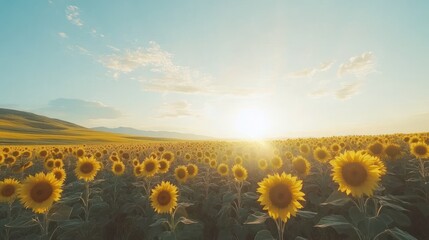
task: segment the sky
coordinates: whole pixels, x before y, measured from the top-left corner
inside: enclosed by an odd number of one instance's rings
[[[131,127],[144,130],[162,130],[197,134],[221,138],[272,138],[358,134],[375,134],[429,131],[429,25],[429,1],[266,1],[246,0],[238,1],[222,0],[212,1],[168,0],[154,1],[60,0],[32,1],[16,0],[0,2],[0,107],[28,111],[73,122],[86,127]]]

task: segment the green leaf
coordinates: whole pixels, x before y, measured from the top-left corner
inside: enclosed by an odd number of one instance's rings
[[[259,197],[256,193],[252,192],[247,192],[243,194],[244,197],[249,199],[254,200],[258,199]]]
[[[180,217],[178,221],[179,222],[180,222],[187,225],[190,224],[194,224],[199,222],[192,220],[185,217]]]
[[[337,191],[333,191],[329,197],[323,203],[319,204],[323,206],[326,205],[343,206],[350,201],[350,198],[344,193]]]
[[[36,226],[40,225],[39,224],[39,222],[35,219],[34,218],[30,219],[27,217],[18,217],[18,218],[5,225],[5,227],[16,228],[28,228]]]
[[[195,204],[192,203],[182,202],[180,203],[178,203],[178,207],[181,207],[186,208]]]
[[[353,228],[351,224],[347,220],[344,216],[340,215],[328,215],[330,216],[326,216],[321,219],[315,227],[322,228],[331,227],[339,233],[343,233],[346,230]]]
[[[408,233],[396,227],[394,227],[394,228],[386,230],[385,233],[386,233],[398,240],[416,240],[418,239]]]
[[[365,214],[360,211],[356,206],[352,206],[354,207],[349,208],[349,216],[352,221],[353,225],[357,226],[359,223],[365,219]]]
[[[411,225],[411,221],[409,217],[405,214],[399,211],[397,211],[390,209],[382,209],[382,211],[383,213],[388,215],[396,224],[400,226],[407,227]]]
[[[168,220],[165,218],[160,218],[152,224],[148,226],[153,227],[158,226],[164,223],[168,223]]]
[[[261,224],[265,222],[269,217],[266,213],[256,212],[255,213],[248,216],[246,222],[245,220],[244,224]]]
[[[73,208],[64,204],[55,204],[50,210],[48,214],[48,219],[51,221],[64,221],[69,220]]]
[[[298,210],[297,213],[298,216],[303,218],[310,219],[314,218],[317,214],[316,212],[306,211]]]
[[[227,192],[227,193],[223,195],[222,202],[224,203],[228,203],[228,204],[232,202],[232,201],[236,199],[237,196],[238,195],[231,192]]]
[[[175,240],[175,238],[174,234],[170,231],[164,231],[164,232],[160,234],[160,239],[165,240]]]
[[[383,218],[377,217],[369,217],[371,218],[366,218],[364,223],[362,223],[359,225],[359,229],[363,232],[368,232],[370,239],[372,239],[377,235],[382,232],[386,230],[388,227],[382,219]]]
[[[260,232],[259,230],[255,236],[254,240],[273,240],[275,239],[272,235],[268,230],[260,230]]]

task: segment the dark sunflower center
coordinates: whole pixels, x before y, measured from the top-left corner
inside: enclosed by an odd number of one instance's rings
[[[145,170],[148,172],[152,172],[155,168],[155,164],[152,162],[148,162],[145,166]]]
[[[53,192],[53,189],[51,185],[47,182],[39,182],[34,185],[30,192],[30,196],[32,200],[38,203],[41,203],[50,198]]]
[[[55,161],[55,167],[61,167],[61,162],[57,161],[56,163]]]
[[[5,197],[9,197],[13,195],[14,194],[16,190],[14,186],[9,184],[7,185],[2,188],[1,195]]]
[[[193,175],[195,171],[195,168],[193,166],[189,166],[188,165],[187,170],[190,175]]]
[[[162,161],[160,163],[159,161],[159,166],[160,170],[163,170],[167,168],[167,166],[166,162]]]
[[[186,177],[186,173],[184,169],[179,169],[177,173],[178,178],[180,178],[181,179]]]
[[[172,198],[169,192],[164,190],[159,193],[157,197],[157,201],[160,205],[164,206],[168,205],[171,201]]]
[[[306,169],[306,165],[304,161],[302,160],[296,160],[298,161],[294,161],[293,164],[294,169],[299,173],[305,173]]]
[[[50,161],[48,161],[47,164],[48,167],[52,168],[54,166],[54,162]]]
[[[121,172],[123,168],[122,167],[121,165],[116,165],[114,169],[116,173],[117,172]]]
[[[238,178],[244,177],[243,176],[244,174],[242,170],[241,169],[237,169],[235,172],[235,176]]]
[[[394,157],[400,154],[400,148],[396,146],[389,146],[385,149],[385,153],[390,157]]]
[[[371,152],[377,155],[381,154],[383,150],[383,145],[379,143],[375,143],[377,144],[373,144],[370,148]]]
[[[80,167],[80,171],[85,174],[88,174],[92,172],[94,168],[93,164],[89,162],[87,162],[83,163]]]
[[[10,164],[15,162],[15,159],[11,157],[7,157],[4,161],[6,164]]]
[[[142,171],[141,167],[136,167],[135,171],[136,171],[137,174],[141,174],[142,172]]]
[[[333,151],[338,151],[339,150],[339,146],[338,145],[334,145],[332,148]]]
[[[426,155],[428,150],[427,149],[426,147],[422,145],[417,145],[419,146],[415,146],[414,150],[416,154],[417,153],[419,155]]]
[[[292,201],[292,194],[288,186],[283,184],[277,184],[269,190],[269,198],[272,204],[273,205],[278,208],[283,209],[281,208],[286,208]]]
[[[221,166],[220,169],[221,174],[222,173],[226,173],[227,169],[225,166]]]
[[[163,158],[168,161],[170,161],[172,157],[171,154],[164,154]]]
[[[367,177],[367,172],[363,165],[359,163],[346,163],[342,168],[342,175],[345,182],[350,185],[355,187],[360,185],[366,181]]]
[[[327,157],[327,153],[324,151],[318,151],[317,154],[318,158],[323,160],[324,159]]]
[[[60,171],[56,171],[55,173],[54,171],[54,175],[57,180],[61,180],[62,178],[62,173]]]

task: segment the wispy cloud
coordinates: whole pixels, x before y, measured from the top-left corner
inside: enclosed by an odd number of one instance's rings
[[[195,111],[191,109],[191,105],[186,101],[181,100],[183,101],[178,101],[169,103],[165,103],[160,107],[159,112],[157,117],[162,118],[168,118],[183,117],[198,116],[198,115]]]
[[[98,32],[97,31],[97,30],[93,28],[92,30],[91,28],[91,35],[94,37],[99,37],[104,38],[105,36],[105,35]]]
[[[342,100],[346,100],[350,98],[358,93],[362,85],[362,82],[360,81],[356,81],[356,82],[343,85],[340,89],[336,90],[335,93],[336,98]]]
[[[68,38],[68,35],[64,32],[58,32],[58,35],[62,38]]]
[[[312,68],[308,68],[294,72],[288,74],[288,77],[291,78],[311,78],[318,72],[324,72],[329,70],[333,65],[335,61],[327,61],[322,63],[317,67]]]
[[[320,89],[313,91],[308,94],[310,97],[314,98],[318,98],[326,96],[330,94],[330,91],[327,89]]]
[[[119,117],[122,115],[120,111],[114,108],[97,101],[90,101],[79,99],[59,98],[50,101],[46,107],[36,110],[36,111],[68,121],[84,121],[92,119],[114,119]]]
[[[113,54],[101,57],[99,61],[106,67],[114,78],[118,78],[123,75],[139,72],[139,70],[148,71],[152,77],[137,77],[142,84],[144,91],[162,92],[191,93],[226,94],[241,96],[253,95],[262,92],[249,89],[225,88],[213,84],[213,77],[187,66],[181,66],[174,63],[173,54],[162,49],[158,43],[151,41],[148,48],[139,47],[133,50],[123,50],[113,47],[114,52]]]
[[[364,77],[370,73],[375,72],[375,58],[373,53],[371,52],[365,52],[361,54],[362,55],[352,57],[345,63],[341,64],[338,69],[337,73],[338,77],[341,77],[347,74],[353,74],[358,77]]]
[[[93,56],[93,54],[86,48],[79,45],[71,45],[67,47],[69,48],[68,49],[74,52],[76,52],[80,54],[89,56]]]
[[[79,7],[72,5],[68,5],[66,9],[66,18],[73,24],[79,26],[83,26],[83,22],[80,17]]]

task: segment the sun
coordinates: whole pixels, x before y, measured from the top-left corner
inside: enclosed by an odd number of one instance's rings
[[[269,128],[268,118],[266,112],[259,108],[243,108],[238,111],[236,116],[235,125],[235,129],[239,138],[254,139],[258,139],[262,138],[267,137],[268,132]]]

